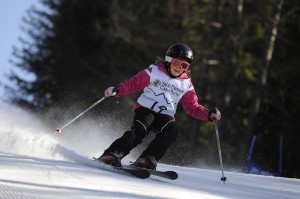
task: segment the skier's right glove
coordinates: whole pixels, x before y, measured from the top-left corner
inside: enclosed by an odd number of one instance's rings
[[[117,86],[111,86],[107,88],[104,93],[105,97],[108,97],[117,95],[119,91],[119,87]]]
[[[218,120],[222,119],[221,118],[221,114],[219,110],[215,107],[211,109],[210,109],[209,113],[208,118],[209,121]]]

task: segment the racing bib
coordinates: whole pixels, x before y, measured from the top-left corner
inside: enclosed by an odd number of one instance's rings
[[[155,65],[151,65],[152,70],[150,71],[146,69],[146,71],[150,77],[150,84],[144,88],[143,92],[139,98],[137,102],[141,105],[154,111],[155,112],[169,115],[174,116],[176,112],[178,103],[184,94],[188,91],[194,89],[190,86],[191,78],[183,79],[178,78],[174,79],[169,76],[159,69],[159,67]]]

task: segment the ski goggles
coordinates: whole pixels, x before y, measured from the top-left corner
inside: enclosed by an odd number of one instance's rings
[[[180,68],[182,70],[187,71],[189,69],[190,65],[187,61],[177,58],[172,58],[171,63],[175,68]]]

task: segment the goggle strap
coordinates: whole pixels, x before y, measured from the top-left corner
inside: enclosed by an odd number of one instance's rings
[[[170,62],[172,61],[172,57],[168,56],[165,56],[165,61]]]

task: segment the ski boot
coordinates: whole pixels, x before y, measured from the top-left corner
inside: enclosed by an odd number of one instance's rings
[[[132,165],[132,166],[142,168],[153,170],[156,170],[157,165],[157,161],[156,161],[155,157],[151,156],[147,156],[143,157],[139,157]]]
[[[116,153],[112,152],[109,153],[101,155],[98,159],[100,159],[98,160],[108,165],[111,165],[117,167],[122,167],[121,160],[121,156],[122,158],[121,154]]]

